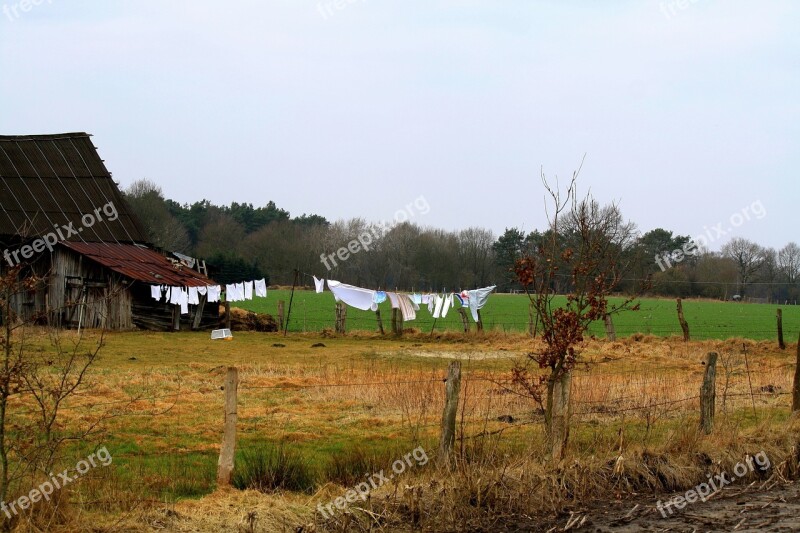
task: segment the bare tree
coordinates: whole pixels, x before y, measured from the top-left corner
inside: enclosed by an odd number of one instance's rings
[[[611,305],[606,298],[619,284],[622,278],[620,266],[627,247],[635,242],[635,227],[624,223],[616,206],[602,208],[588,195],[582,200],[578,200],[576,188],[577,170],[564,194],[551,186],[542,174],[542,180],[552,205],[548,215],[549,229],[536,252],[519,260],[514,268],[519,280],[526,289],[542,329],[542,336],[545,346],[541,353],[529,353],[529,359],[549,373],[538,377],[532,376],[526,367],[516,366],[513,379],[541,404],[545,403],[545,428],[551,455],[554,460],[562,459],[568,441],[569,433],[571,372],[578,357],[578,350],[590,323],[627,308],[638,308],[631,297],[616,305]],[[568,288],[565,307],[556,307],[553,302],[558,280],[565,281]]]
[[[742,238],[735,238],[722,247],[722,255],[735,261],[739,277],[739,295],[744,297],[748,286],[752,281],[755,275],[763,263],[765,258],[764,249],[756,243]]]
[[[800,277],[800,246],[793,242],[791,242],[779,251],[777,259],[779,268],[789,283],[793,284],[797,282]]]

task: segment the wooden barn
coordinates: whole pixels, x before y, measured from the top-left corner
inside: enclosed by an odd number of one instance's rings
[[[12,295],[12,308],[23,320],[33,320],[59,327],[83,327],[122,330],[137,328],[157,330],[200,329],[218,324],[218,304],[207,304],[204,298],[182,316],[179,307],[151,298],[151,285],[190,287],[205,286],[215,283],[204,274],[149,244],[142,225],[130,208],[86,132],[51,135],[0,136],[0,274],[17,265],[22,265],[21,277],[34,276],[39,279],[34,288]]]

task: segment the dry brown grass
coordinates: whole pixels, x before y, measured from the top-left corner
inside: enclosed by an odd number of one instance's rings
[[[525,514],[555,512],[599,496],[663,491],[693,486],[709,469],[725,469],[761,449],[787,463],[782,468],[789,475],[797,471],[790,454],[798,427],[786,417],[794,361],[791,348],[783,352],[771,343],[735,340],[694,342],[639,336],[613,343],[590,341],[584,347],[574,379],[574,424],[569,458],[557,466],[545,461],[538,407],[509,384],[509,367],[538,345],[524,336],[492,332],[485,335],[413,334],[397,340],[366,334],[345,337],[241,333],[231,342],[210,342],[204,334],[131,333],[110,335],[91,387],[73,399],[64,412],[67,427],[108,415],[97,438],[115,457],[114,468],[136,471],[134,487],[123,486],[132,478],[117,479],[120,469],[73,486],[64,530],[168,531],[286,531],[302,525],[305,531],[356,529],[378,524],[390,530],[412,527],[470,529],[493,517],[501,524]],[[166,504],[161,489],[175,474],[156,472],[146,459],[201,454],[212,457],[218,451],[222,413],[221,385],[227,365],[240,368],[239,441],[242,447],[257,441],[288,442],[317,465],[349,445],[405,450],[423,444],[432,459],[428,467],[411,470],[391,485],[373,492],[363,511],[324,522],[314,507],[342,494],[345,489],[322,482],[317,495],[265,494],[229,490]],[[461,359],[464,373],[457,445],[459,460],[454,471],[444,470],[432,464],[443,403],[443,377],[448,360]],[[717,383],[718,419],[714,434],[704,437],[696,429],[703,356],[711,350],[720,352]],[[41,331],[33,337],[33,344],[48,344]]]

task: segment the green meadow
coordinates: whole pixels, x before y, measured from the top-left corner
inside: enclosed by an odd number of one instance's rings
[[[735,337],[763,340],[776,339],[776,310],[782,308],[785,342],[794,342],[800,330],[800,306],[786,306],[703,300],[683,300],[684,313],[693,339],[725,339]],[[666,337],[681,334],[674,299],[646,298],[640,300],[640,309],[636,311],[624,311],[613,317],[618,337],[625,337],[638,333]],[[333,329],[335,304],[333,294],[329,291],[319,294],[311,290],[295,290],[289,320],[289,332],[316,332],[326,328]],[[529,322],[528,297],[520,294],[493,294],[481,313],[485,329],[508,332],[527,332]],[[416,320],[404,323],[406,328],[415,328],[422,332],[462,331],[461,317],[454,309],[450,309],[447,317],[434,320],[425,305],[418,311]],[[257,298],[251,301],[234,303],[235,307],[276,316],[278,300],[284,300],[288,311],[291,294],[291,290],[269,290],[267,298]],[[348,306],[347,315],[347,330],[377,331],[376,314],[370,311],[361,311]],[[391,306],[387,300],[379,306],[385,330],[390,330]],[[605,337],[603,323],[595,323],[589,330],[596,337]],[[564,298],[559,296],[556,301],[563,304]],[[620,302],[620,298],[612,298],[611,302]]]

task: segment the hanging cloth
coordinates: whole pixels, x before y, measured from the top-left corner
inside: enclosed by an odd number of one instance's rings
[[[325,290],[324,289],[325,280],[316,278],[316,276],[312,276],[315,285],[316,293],[321,293]]]
[[[472,316],[475,322],[479,321],[477,311],[485,306],[489,296],[496,286],[491,286],[485,288],[469,291],[469,305]]]
[[[335,296],[336,301],[340,300],[350,306],[363,310],[377,310],[377,304],[374,303],[374,295],[375,291],[349,285],[333,280],[327,280],[328,287]]]
[[[255,281],[255,296],[260,297],[267,297],[267,289],[266,282],[264,278]]]
[[[439,318],[441,313],[442,307],[444,302],[444,298],[440,295],[436,295],[435,300],[435,305],[433,315],[432,313],[433,318]]]
[[[198,287],[188,287],[188,305],[199,305],[199,300]]]
[[[443,306],[441,312],[441,317],[444,318],[447,316],[448,311],[453,305],[453,294],[451,293],[446,296],[444,300]]]
[[[416,314],[413,301],[409,295],[403,294],[398,295],[398,302],[401,313],[404,321],[408,321],[416,319]]]
[[[213,303],[219,302],[220,300],[222,290],[221,286],[218,285],[214,286],[207,286],[208,298],[208,302]]]

